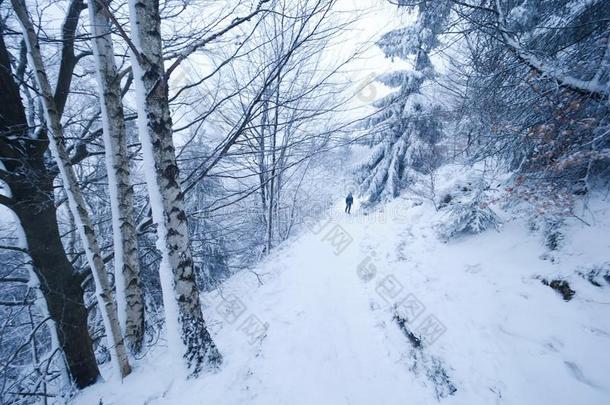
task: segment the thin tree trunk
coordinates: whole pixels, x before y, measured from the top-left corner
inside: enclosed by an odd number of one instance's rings
[[[266,161],[266,144],[265,133],[268,120],[268,100],[266,97],[262,104],[262,111],[261,124],[258,145],[258,166],[259,174],[260,192],[262,208],[262,214],[263,224],[267,227],[268,220],[267,217],[268,210],[267,209],[267,187],[268,189],[267,181],[268,175]],[[268,253],[266,244],[263,252]]]
[[[276,137],[276,133],[274,129],[271,135],[271,170],[269,178],[269,203],[267,209],[268,209],[267,234],[267,255],[271,252],[272,247],[274,219],[274,215],[275,193],[274,189],[275,183],[275,159]]]
[[[114,51],[111,36],[111,24],[103,6],[98,0],[89,0],[88,5],[91,28],[93,51],[97,70],[106,164],[112,217],[115,273],[118,316],[130,351],[135,354],[141,351],[144,334],[144,301],[139,276],[140,270],[138,256],[137,236],[135,231],[133,207],[134,203],[133,190],[130,180],[130,172],[127,147],[126,132],[120,82],[114,58]],[[106,0],[106,6],[111,2]]]
[[[270,253],[273,243],[273,219],[275,212],[275,191],[274,189],[276,181],[276,157],[277,135],[279,124],[279,100],[281,84],[281,68],[277,80],[277,85],[275,91],[274,121],[271,131],[271,171],[269,179],[270,179],[270,184],[268,212],[267,235],[267,252]]]
[[[288,144],[292,130],[292,123],[294,120],[295,111],[291,120],[283,131],[282,144],[280,147],[280,153],[277,159],[276,170],[277,173],[276,178],[276,201],[275,205],[276,209],[276,225],[277,235],[283,242],[287,237],[288,229],[290,226],[290,222],[287,218],[287,224],[284,226],[279,222],[281,213],[282,196],[283,186],[283,175],[286,168],[286,153],[288,149]],[[282,232],[282,226],[287,229],[286,232]]]
[[[63,185],[82,240],[84,250],[94,278],[96,287],[96,293],[106,331],[106,337],[113,364],[118,374],[123,377],[129,374],[131,370],[126,353],[117,317],[116,306],[92,223],[87,212],[83,196],[78,186],[75,172],[69,162],[69,158],[62,137],[62,129],[57,108],[46,73],[37,37],[24,4],[21,0],[10,0],[22,26],[24,39],[28,49],[28,56],[42,99],[46,121],[49,132],[49,147],[54,157],[63,181]]]
[[[166,326],[170,350],[181,352],[190,375],[196,376],[206,364],[214,366],[219,365],[222,359],[208,331],[203,317],[190,246],[186,215],[173,142],[172,124],[169,107],[167,81],[165,76],[158,1],[129,0],[132,41],[138,53],[132,55],[132,67],[138,107],[138,125],[143,154],[144,168],[154,223],[157,227],[157,246],[163,257],[159,268],[166,318]]]

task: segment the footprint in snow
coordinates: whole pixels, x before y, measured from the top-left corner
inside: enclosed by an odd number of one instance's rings
[[[478,273],[482,270],[482,265],[480,263],[476,263],[476,264],[466,264],[464,270],[469,273],[473,274],[477,274]]]
[[[607,332],[601,329],[593,327],[587,327],[586,329],[590,332],[597,336],[608,338],[610,338],[610,333]]]
[[[582,371],[578,365],[572,362],[568,361],[564,361],[564,363],[573,377],[580,382],[593,388],[598,389],[603,389],[585,377]]]

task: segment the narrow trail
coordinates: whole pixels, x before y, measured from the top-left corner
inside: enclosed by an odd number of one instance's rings
[[[81,395],[77,404],[103,403],[107,405],[140,404],[372,405],[493,404],[607,404],[610,387],[607,370],[610,359],[607,349],[610,336],[606,289],[594,286],[580,276],[568,278],[578,295],[568,303],[536,277],[556,277],[563,270],[567,277],[588,257],[598,263],[607,261],[607,238],[590,239],[591,230],[581,225],[572,228],[573,239],[558,255],[558,263],[541,259],[544,249],[523,222],[507,223],[501,232],[490,232],[445,244],[434,234],[437,214],[433,207],[402,199],[367,215],[356,209],[348,216],[339,203],[330,209],[330,218],[320,220],[282,245],[251,271],[242,271],[202,298],[205,315],[224,359],[222,367],[194,379],[175,378],[182,363],[162,349],[136,365],[136,372],[121,383],[115,380],[103,385],[99,384]],[[420,317],[408,324],[415,334],[430,316],[437,319],[446,327],[435,341],[415,347],[392,318],[408,297],[415,297],[424,307]],[[389,297],[379,287],[392,276],[402,290]],[[371,263],[377,271],[372,278],[362,278],[363,263]],[[610,227],[610,222],[597,225],[600,236]],[[260,328],[248,329],[251,319],[258,319]],[[609,218],[605,206],[598,217]],[[449,382],[458,390],[449,394]],[[223,312],[229,302],[230,312]]]
[[[265,315],[272,326],[262,348],[265,357],[254,371],[260,380],[260,396],[257,403],[301,404],[373,404],[383,398],[384,404],[406,403],[409,398],[407,384],[411,378],[403,365],[392,361],[384,341],[384,335],[371,310],[364,284],[357,274],[357,267],[364,255],[358,250],[363,236],[362,227],[352,226],[358,214],[343,217],[336,215],[321,229],[305,236],[290,261],[292,266],[285,270],[278,285],[276,301],[286,308],[268,307]],[[277,370],[284,370],[279,376]]]

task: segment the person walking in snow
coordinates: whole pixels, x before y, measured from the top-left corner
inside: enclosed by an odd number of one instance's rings
[[[349,214],[351,213],[351,207],[353,203],[353,197],[352,192],[349,192],[348,196],[346,198],[346,205],[345,212]]]

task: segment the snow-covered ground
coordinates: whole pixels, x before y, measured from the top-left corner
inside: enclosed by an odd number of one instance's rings
[[[595,286],[576,273],[592,266],[610,262],[610,215],[607,202],[592,200],[584,217],[591,227],[576,219],[569,221],[563,248],[549,254],[541,241],[540,233],[530,231],[523,220],[502,215],[505,222],[501,232],[491,231],[445,243],[438,238],[435,224],[443,218],[429,203],[405,196],[367,214],[356,204],[352,215],[345,214],[339,202],[323,217],[309,223],[309,229],[280,248],[256,269],[239,273],[222,285],[222,290],[205,297],[206,315],[225,360],[220,370],[186,381],[178,377],[180,359],[170,358],[161,348],[136,365],[136,371],[122,383],[110,379],[85,390],[73,401],[77,404],[301,404],[466,404],[610,404],[610,285]],[[567,280],[576,293],[572,300],[566,302],[559,293],[542,283],[540,278]],[[404,328],[423,340],[410,340],[393,317],[397,313],[407,320]]]

